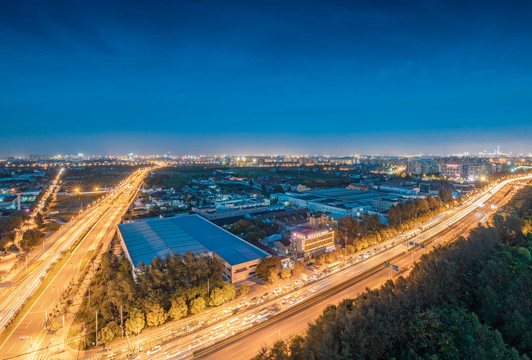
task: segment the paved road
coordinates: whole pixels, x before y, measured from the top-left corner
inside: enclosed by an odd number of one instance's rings
[[[102,241],[108,244],[114,235],[116,228],[134,197],[136,191],[147,171],[139,170],[132,175],[103,202],[89,210],[85,216],[71,226],[53,245],[42,257],[43,264],[25,278],[23,282],[15,288],[6,289],[5,301],[16,303],[15,290],[22,289],[29,292],[39,286],[40,282],[39,278],[43,273],[44,264],[49,264],[56,259],[60,251],[66,249],[88,229],[92,228],[83,238],[76,247],[68,260],[56,275],[29,311],[6,340],[0,350],[1,358],[10,357],[17,354],[24,354],[48,345],[54,337],[55,342],[62,342],[63,333],[61,328],[55,335],[49,334],[44,327],[47,316],[60,301],[60,297],[65,288],[73,281],[78,271],[83,258],[88,250],[94,250]],[[48,355],[43,352],[36,352],[36,355]],[[33,358],[29,354],[22,358]],[[61,319],[57,322],[61,325]]]

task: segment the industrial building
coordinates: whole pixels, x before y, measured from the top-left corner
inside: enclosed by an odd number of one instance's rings
[[[377,211],[382,212],[388,211],[391,207],[395,206],[401,202],[403,202],[398,199],[389,199],[377,198],[372,200],[372,207],[377,210]]]
[[[367,213],[373,213],[382,211],[386,206],[374,207],[380,204],[380,200],[400,201],[407,201],[408,199],[425,198],[429,194],[421,194],[419,188],[409,188],[397,186],[384,185],[380,187],[380,191],[375,190],[367,191],[354,190],[349,188],[337,188],[309,191],[302,194],[294,193],[288,193],[272,194],[271,199],[277,199],[281,203],[290,204],[316,212],[317,211],[328,213],[336,214],[336,216],[345,216],[360,217]]]
[[[218,201],[213,206],[207,207],[193,207],[193,212],[200,215],[205,218],[210,220],[241,216],[266,211],[272,209],[279,209],[279,206],[275,207],[270,206],[270,199],[259,198],[257,199],[241,199]]]
[[[149,264],[155,257],[164,258],[173,254],[184,254],[189,251],[198,254],[205,254],[211,256],[217,256],[224,262],[224,269],[223,276],[225,281],[236,283],[246,280],[255,274],[256,266],[261,259],[270,255],[256,247],[210,222],[198,215],[187,215],[178,217],[146,219],[121,224],[118,226],[121,244],[126,256],[132,265],[134,274],[140,263]]]

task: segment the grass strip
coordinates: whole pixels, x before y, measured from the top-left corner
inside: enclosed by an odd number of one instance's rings
[[[42,260],[37,260],[39,261],[35,261],[22,275],[17,279],[17,283],[20,282],[41,263],[42,263]]]
[[[85,266],[90,260],[94,251],[95,250],[88,250],[85,254],[81,261],[81,263],[79,267],[80,270],[77,277],[74,281],[74,283],[77,283],[80,277],[85,274],[84,273],[83,271],[85,268]]]

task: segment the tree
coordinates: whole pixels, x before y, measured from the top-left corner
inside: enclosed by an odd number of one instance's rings
[[[227,283],[223,285],[221,289],[222,290],[222,294],[226,301],[229,301],[235,298],[236,294],[236,289],[234,285],[230,283]]]
[[[204,310],[205,310],[206,306],[206,305],[205,301],[203,297],[199,297],[199,298],[192,299],[189,304],[189,313],[193,315],[199,313]]]
[[[322,266],[325,262],[325,255],[322,253],[318,253],[314,256],[315,264],[318,266]]]
[[[104,344],[106,344],[114,339],[115,335],[113,331],[109,328],[106,326],[107,327],[103,327],[99,333],[98,337],[98,341]]]
[[[41,213],[42,212],[38,212],[35,217],[34,220],[35,220],[35,224],[40,228],[44,225],[43,217]]]
[[[267,282],[271,284],[277,283],[279,279],[278,272],[273,270],[272,270],[268,276],[267,278]]]
[[[188,312],[188,308],[186,304],[186,303],[182,297],[178,297],[172,301],[172,304],[168,314],[172,319],[177,320],[178,320],[186,316]]]
[[[325,255],[326,262],[331,263],[335,262],[337,257],[335,252],[333,251],[329,251],[331,252],[327,252]]]
[[[239,291],[241,295],[246,295],[248,294],[250,290],[248,286],[244,284],[240,287]]]
[[[145,324],[145,317],[144,313],[140,310],[136,308],[134,308],[130,313],[128,318],[125,323],[125,327],[127,331],[131,334],[137,334],[144,328]]]
[[[302,335],[296,335],[290,340],[289,345],[291,358],[295,360],[301,360],[305,359],[304,349],[304,345],[305,339]]]
[[[281,272],[281,278],[285,279],[290,277],[292,276],[292,272],[288,267],[284,267]]]
[[[207,298],[206,305],[213,307],[220,306],[224,302],[224,298],[222,289],[217,287],[213,289],[212,289],[209,296]]]
[[[452,199],[452,190],[445,188],[441,188],[438,193],[438,197],[440,198],[443,203],[447,203],[451,201]]]
[[[379,229],[381,225],[381,223],[379,215],[375,214],[375,215],[370,216],[368,220],[367,221],[367,228],[372,231],[375,231]]]
[[[281,270],[282,265],[281,264],[281,260],[279,257],[273,256],[272,257],[266,258],[261,259],[261,260],[257,266],[256,271],[257,276],[263,280],[270,282],[271,273],[273,272],[277,275]]]
[[[344,245],[349,243],[353,243],[354,239],[364,234],[363,228],[358,220],[352,217],[342,217],[339,222],[339,228],[338,232],[339,234],[339,238],[343,240]]]
[[[0,234],[0,248],[1,250],[5,250],[7,244],[13,242],[15,239],[15,234],[11,232],[4,235],[2,234]]]
[[[304,271],[305,267],[304,263],[301,261],[299,260],[294,263],[293,274],[294,276],[298,276],[299,275]]]
[[[280,340],[275,342],[270,350],[270,354],[271,358],[275,359],[279,359],[288,360],[290,359],[287,343],[283,341]]]
[[[355,251],[354,246],[352,245],[348,245],[345,247],[347,254],[353,254]]]
[[[146,319],[147,325],[151,327],[156,326],[163,324],[166,320],[168,316],[162,307],[158,304],[152,304],[149,309],[149,310],[146,315]]]
[[[27,251],[36,246],[40,244],[42,239],[43,235],[39,230],[35,229],[31,229],[24,232],[23,237],[20,243],[20,245],[23,251]]]

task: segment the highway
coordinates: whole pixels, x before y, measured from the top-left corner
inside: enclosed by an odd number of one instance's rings
[[[531,179],[532,176],[507,180],[493,186],[470,199],[462,205],[443,214],[416,229],[356,254],[343,264],[330,265],[326,271],[314,272],[306,283],[295,281],[283,287],[279,286],[274,292],[253,301],[240,300],[240,304],[212,309],[201,317],[194,317],[193,321],[172,322],[160,328],[152,330],[113,345],[110,351],[95,355],[95,352],[87,352],[80,358],[126,358],[131,345],[136,355],[139,344],[142,350],[139,355],[141,359],[182,359],[194,357],[193,353],[219,342],[212,348],[197,355],[202,358],[215,359],[229,358],[233,360],[250,358],[256,354],[263,345],[270,345],[277,339],[287,337],[305,330],[308,323],[318,316],[327,304],[336,303],[347,297],[354,297],[366,288],[377,286],[398,273],[383,267],[384,260],[398,266],[400,273],[405,273],[414,261],[436,244],[451,240],[465,231],[477,225],[487,212],[494,211],[490,206],[493,202],[508,200],[509,196],[502,199],[513,182]],[[426,245],[425,249],[409,245],[410,242]]]
[[[4,358],[36,350],[52,341],[45,327],[47,319],[49,327],[52,319],[46,318],[59,303],[63,292],[74,280],[80,270],[80,265],[85,254],[90,250],[95,250],[100,243],[109,244],[116,230],[116,226],[121,220],[134,198],[136,192],[148,170],[142,168],[130,176],[106,196],[104,200],[88,209],[80,216],[65,230],[58,234],[54,242],[50,244],[40,257],[37,266],[19,282],[8,288],[4,288],[0,296],[0,306],[1,312],[0,325],[4,326],[23,303],[29,297],[39,288],[43,277],[54,262],[58,260],[62,252],[72,247],[77,242],[67,261],[63,264],[26,314],[12,331],[0,348],[0,357]],[[56,333],[55,338],[59,334],[62,340],[62,329]]]

